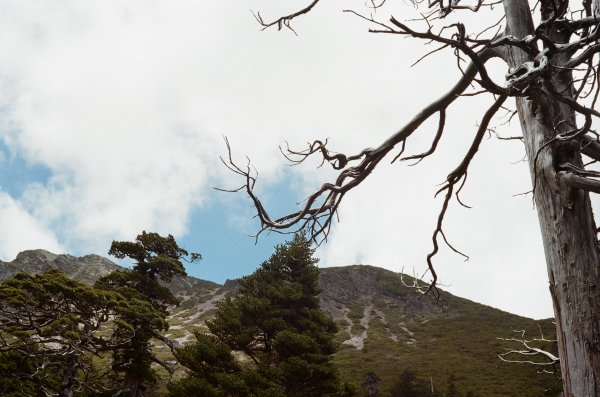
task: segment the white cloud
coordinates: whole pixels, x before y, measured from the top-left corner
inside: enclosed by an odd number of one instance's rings
[[[222,134],[224,125],[216,126],[228,110],[226,94],[235,99],[237,87],[227,87],[228,81],[235,81],[234,70],[225,71],[209,27],[215,27],[206,14],[211,10],[195,2],[85,2],[73,1],[56,6],[53,2],[10,2],[4,5],[2,43],[13,49],[0,55],[0,69],[7,92],[4,97],[10,128],[2,132],[9,147],[32,162],[45,165],[53,172],[53,178],[45,185],[32,185],[21,199],[39,221],[59,229],[60,236],[68,245],[86,249],[102,249],[111,238],[130,237],[143,228],[178,234],[185,233],[190,212],[205,201],[209,175],[222,173],[217,167],[217,154],[223,152]],[[266,145],[253,152],[275,152],[273,145]],[[242,147],[253,139],[242,137],[235,142]],[[236,120],[232,128],[242,126],[242,120]]]
[[[343,32],[330,35],[329,40],[321,40],[327,26],[321,25],[300,38],[283,32],[260,32],[250,13],[231,2],[217,6],[185,1],[77,2],[4,1],[0,24],[0,44],[7,49],[0,54],[0,73],[3,90],[2,103],[5,108],[2,137],[11,150],[32,163],[45,165],[54,175],[48,183],[31,185],[20,200],[42,222],[57,230],[63,242],[80,250],[102,249],[111,238],[127,238],[144,228],[177,234],[185,233],[190,211],[205,202],[210,185],[229,186],[240,183],[218,162],[218,155],[225,153],[222,135],[230,136],[236,159],[248,155],[260,173],[259,189],[280,177],[282,159],[276,147],[284,137],[303,142],[306,136],[331,134],[331,129],[367,126],[341,115],[363,112],[361,87],[385,82],[379,77],[363,77],[348,85],[347,81],[369,66],[362,55],[352,52],[352,44],[341,40]],[[316,17],[329,17],[333,9],[321,8]],[[341,74],[336,62],[346,63],[348,70]],[[384,47],[378,43],[372,47],[381,56]],[[365,37],[363,27],[352,34]],[[336,18],[343,16],[335,9]]]
[[[329,138],[333,149],[356,152],[380,143],[430,100],[452,84],[458,75],[453,58],[437,55],[412,70],[408,66],[428,50],[418,42],[366,33],[368,25],[352,15],[342,14],[337,2],[324,2],[294,24],[300,36],[274,30],[260,32],[247,8],[232,0],[208,3],[193,0],[147,1],[46,1],[4,0],[0,14],[0,104],[4,107],[1,135],[9,148],[30,162],[48,167],[53,176],[47,183],[31,185],[15,205],[45,230],[53,230],[63,245],[80,253],[103,252],[111,239],[129,238],[144,228],[181,235],[187,231],[190,213],[211,198],[210,186],[239,186],[239,182],[217,160],[224,152],[222,134],[230,137],[236,160],[248,155],[260,173],[259,188],[267,192],[272,183],[291,177],[283,169],[277,146],[287,139],[295,147],[313,138]],[[528,199],[510,197],[529,188],[527,167],[508,165],[523,154],[518,145],[490,140],[478,155],[463,197],[476,208],[469,211],[453,206],[448,215],[447,235],[473,258],[465,266],[458,257],[443,252],[438,261],[442,282],[452,283],[451,291],[513,311],[531,315],[548,315],[545,272],[535,217]],[[321,250],[324,265],[343,265],[359,261],[396,270],[422,267],[441,200],[431,199],[436,186],[461,158],[487,99],[476,99],[449,109],[449,128],[437,155],[416,167],[382,165],[365,184],[348,196],[341,210],[341,223],[334,228],[329,244]],[[332,174],[329,169],[299,168],[300,189],[306,192]],[[416,152],[428,146],[435,121],[409,142],[409,150]],[[290,5],[257,0],[250,7],[275,16]],[[507,283],[531,298],[528,308],[521,303],[524,295],[509,293]],[[40,246],[48,237],[42,232],[30,238]]]
[[[14,199],[4,192],[0,192],[0,234],[3,236],[0,240],[0,259],[6,261],[11,261],[19,252],[29,249],[36,249],[40,248],[59,253],[64,251],[63,247],[58,242],[52,231],[47,229],[43,224],[41,224],[33,217]],[[30,245],[32,241],[35,241],[35,246]]]

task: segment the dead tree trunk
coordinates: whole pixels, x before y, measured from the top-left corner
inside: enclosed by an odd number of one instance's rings
[[[335,183],[325,183],[304,201],[298,211],[276,219],[272,218],[253,191],[257,177],[252,175],[250,166],[240,167],[232,160],[229,144],[229,161],[223,161],[234,172],[245,178],[244,189],[253,201],[261,222],[261,230],[288,230],[295,227],[308,229],[312,239],[327,235],[343,197],[362,182],[392,150],[400,150],[393,160],[421,160],[434,152],[443,134],[447,107],[462,95],[475,78],[483,90],[495,94],[496,100],[483,116],[469,150],[436,194],[446,192],[432,238],[433,247],[426,260],[433,280],[426,291],[436,293],[437,278],[432,259],[439,252],[439,242],[445,242],[454,252],[461,253],[448,243],[443,231],[443,220],[450,201],[460,190],[466,178],[469,165],[477,152],[493,116],[502,106],[506,98],[515,97],[530,167],[554,307],[565,397],[600,397],[600,268],[596,225],[593,218],[589,190],[600,194],[600,172],[584,169],[581,151],[600,162],[600,140],[592,132],[592,116],[600,119],[600,112],[593,109],[597,96],[589,109],[577,98],[588,83],[600,93],[597,64],[593,61],[600,52],[600,0],[583,0],[583,11],[572,11],[567,0],[538,0],[542,20],[535,29],[529,0],[503,0],[506,20],[506,33],[487,40],[468,34],[463,23],[453,23],[435,31],[430,23],[435,19],[442,19],[456,10],[478,11],[484,2],[429,1],[429,7],[437,7],[437,12],[423,15],[428,24],[428,31],[418,31],[393,17],[386,24],[367,16],[354,13],[375,25],[371,32],[413,37],[453,48],[460,62],[462,54],[471,61],[458,82],[450,91],[425,107],[404,126],[375,148],[350,155],[328,150],[327,141],[316,140],[304,150],[295,151],[288,148],[286,156],[292,163],[299,164],[314,153],[338,171]],[[423,122],[437,113],[439,117],[438,129],[429,150],[420,154],[402,157],[407,140]],[[484,64],[491,57],[502,57],[511,67],[507,87],[501,87],[489,77]],[[314,1],[300,11],[266,22],[256,15],[263,28],[288,26],[293,19],[309,12],[320,0]],[[581,70],[583,63],[588,65],[575,96],[571,70]],[[586,119],[579,129],[575,115]],[[443,32],[456,29],[451,36]]]
[[[565,397],[600,396],[600,269],[597,234],[588,192],[574,187],[561,174],[560,167],[564,164],[572,164],[581,167],[582,160],[577,147],[573,147],[573,142],[560,142],[542,147],[556,136],[556,128],[562,125],[566,128],[575,121],[573,111],[554,99],[533,93],[532,99],[517,98],[517,106],[533,181],[535,199],[543,241],[555,314],[558,345]],[[528,2],[524,0],[504,0],[507,23],[507,28],[512,35],[522,38],[533,33],[533,24]],[[511,67],[515,68],[534,60],[522,51],[512,46],[508,59]],[[555,80],[560,84],[560,76],[555,76]],[[569,122],[560,124],[561,119]]]

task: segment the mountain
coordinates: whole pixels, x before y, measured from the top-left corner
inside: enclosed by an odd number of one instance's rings
[[[360,388],[370,371],[375,373],[380,380],[381,397],[386,396],[390,387],[404,369],[409,369],[444,391],[450,374],[455,377],[459,391],[466,394],[469,390],[481,397],[520,397],[557,396],[560,385],[555,375],[540,372],[532,365],[502,363],[497,356],[507,348],[519,349],[518,343],[498,339],[520,337],[514,331],[525,332],[525,337],[534,338],[542,333],[548,337],[555,334],[552,320],[536,321],[508,313],[440,291],[439,301],[408,286],[416,281],[410,277],[372,266],[356,265],[352,266],[322,268],[319,281],[322,290],[320,301],[322,309],[336,320],[339,328],[337,339],[341,346],[334,360],[346,378]],[[193,340],[193,330],[206,330],[204,321],[209,318],[224,297],[236,295],[238,285],[236,281],[229,281],[222,285],[192,277],[183,278],[177,277],[167,285],[182,302],[172,309],[169,318],[170,328],[166,336],[182,344]],[[20,272],[39,273],[57,267],[70,276],[88,284],[121,267],[106,258],[96,255],[80,257],[53,254],[43,250],[23,251],[11,262],[0,262],[0,281]],[[165,359],[170,359],[170,352],[163,346],[156,346]],[[544,348],[556,351],[555,347],[547,343]]]
[[[321,269],[320,284],[323,291],[320,297],[322,308],[336,319],[340,330],[337,337],[342,346],[336,356],[336,362],[344,374],[358,386],[365,381],[368,371],[374,371],[380,379],[383,391],[389,388],[404,369],[409,369],[444,391],[450,374],[455,376],[458,389],[464,393],[471,391],[478,396],[513,397],[556,396],[561,385],[554,374],[540,373],[534,365],[502,363],[497,356],[508,348],[517,349],[523,346],[499,339],[520,337],[514,331],[524,331],[527,338],[539,337],[541,331],[548,338],[555,334],[552,319],[537,321],[512,314],[440,291],[439,301],[406,285],[413,285],[413,278],[376,267],[362,265]],[[556,346],[548,344],[542,347],[556,352]]]
[[[41,273],[54,268],[62,271],[68,276],[90,285],[100,278],[116,270],[126,270],[107,258],[97,255],[88,255],[81,257],[76,257],[66,254],[54,254],[45,250],[40,249],[20,252],[12,262],[0,262],[0,282],[20,272],[35,274]],[[186,297],[222,287],[218,284],[192,277],[176,277],[168,286],[175,294]]]
[[[48,270],[55,268],[59,269],[69,276],[88,284],[92,284],[97,279],[108,274],[113,271],[119,269],[120,267],[108,259],[97,255],[89,255],[77,258],[70,255],[58,255],[41,249],[37,250],[23,251],[17,255],[16,259],[11,262],[4,262],[0,261],[0,281],[10,277],[20,272],[32,274],[42,273]]]

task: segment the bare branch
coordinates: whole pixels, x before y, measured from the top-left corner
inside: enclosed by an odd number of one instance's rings
[[[433,279],[430,288],[435,288],[437,277],[432,260],[439,250],[437,239],[439,234],[443,237],[444,241],[453,251],[469,258],[449,244],[443,232],[443,222],[455,185],[461,181],[466,175],[470,164],[475,155],[478,150],[492,118],[501,107],[506,99],[506,96],[501,96],[496,99],[494,103],[486,112],[483,117],[477,132],[470,148],[460,164],[447,176],[446,184],[435,194],[437,195],[446,189],[446,194],[438,217],[437,224],[432,237],[433,248],[427,257],[427,263]]]
[[[312,10],[320,0],[312,0],[314,1],[304,8],[298,11],[285,16],[279,18],[271,22],[265,22],[261,16],[259,12],[253,14],[255,18],[260,24],[263,28],[263,30],[273,26],[277,25],[278,30],[281,30],[284,26],[289,29],[293,32],[296,33],[290,24],[293,19],[300,16],[305,14]]]
[[[510,342],[514,342],[520,345],[521,349],[506,348],[504,353],[498,355],[501,361],[509,363],[517,363],[548,367],[548,366],[553,368],[553,372],[557,372],[559,360],[557,356],[541,348],[533,345],[542,343],[545,344],[556,343],[556,340],[550,340],[545,338],[540,326],[540,338],[525,339],[525,330],[516,330],[513,332],[521,334],[519,338],[497,338],[500,340]],[[518,358],[510,358],[515,356]]]
[[[591,137],[587,135],[581,136],[581,144],[580,142],[581,151],[583,154],[595,160],[600,160],[600,143],[598,140]]]
[[[272,230],[280,232],[291,229],[307,227],[313,240],[320,242],[319,236],[326,237],[338,207],[346,193],[362,183],[365,178],[371,173],[385,156],[400,144],[403,150],[407,138],[416,131],[423,122],[436,113],[440,114],[464,92],[480,69],[472,63],[465,69],[465,73],[451,90],[417,114],[409,123],[374,149],[365,149],[354,155],[346,155],[342,153],[333,153],[327,147],[327,141],[315,141],[302,151],[288,150],[286,157],[295,164],[299,164],[311,155],[320,154],[322,160],[328,162],[339,173],[334,183],[325,183],[315,192],[308,197],[299,211],[274,219],[270,215],[254,192],[256,177],[251,171],[249,161],[244,168],[234,162],[230,145],[225,137],[228,154],[227,159],[221,159],[230,170],[244,178],[245,182],[243,186],[257,209],[257,215],[261,223],[261,232],[265,230]],[[494,51],[485,50],[477,55],[481,65],[495,55]]]
[[[417,161],[414,165],[420,162],[424,158],[434,153],[440,140],[444,130],[446,114],[444,109],[439,111],[440,115],[438,126],[438,129],[434,138],[431,145],[430,149],[423,153],[402,158],[401,161],[411,160],[416,159]]]
[[[572,172],[564,171],[559,171],[557,175],[561,183],[572,188],[580,189],[591,192],[600,194],[600,181],[586,177],[578,175]]]

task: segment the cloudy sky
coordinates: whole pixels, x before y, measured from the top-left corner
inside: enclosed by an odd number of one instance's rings
[[[349,8],[368,13],[362,1],[324,0],[312,13],[294,22],[295,31],[260,30],[250,10],[260,11],[265,19],[302,7],[302,1],[277,2],[269,0],[203,2],[195,0],[55,1],[0,0],[0,259],[10,261],[22,250],[40,248],[79,256],[91,253],[105,254],[112,239],[132,240],[142,229],[173,234],[188,250],[203,253],[204,261],[188,269],[192,275],[219,281],[251,273],[283,238],[267,235],[256,243],[249,235],[258,231],[250,203],[244,196],[217,192],[213,187],[235,188],[242,183],[218,161],[226,153],[223,136],[230,138],[235,158],[244,162],[247,155],[259,172],[258,189],[270,209],[283,214],[333,174],[323,166],[287,167],[277,148],[287,141],[296,148],[315,138],[328,138],[333,149],[350,152],[376,146],[431,100],[451,86],[459,75],[451,53],[440,53],[411,69],[410,65],[431,48],[405,38],[368,34],[369,24],[341,10]],[[531,196],[517,195],[532,188],[521,142],[500,140],[486,139],[474,162],[462,198],[474,208],[468,210],[452,202],[444,229],[451,242],[471,257],[468,262],[444,248],[435,261],[444,288],[458,295],[525,316],[539,318],[552,316],[542,246]],[[482,111],[491,105],[493,98],[481,96],[454,104],[449,110],[447,131],[437,154],[415,167],[384,161],[366,182],[345,199],[328,242],[317,250],[323,266],[366,264],[422,275],[441,199],[432,196],[466,151]],[[412,154],[427,148],[435,129],[435,119],[410,141],[407,148]],[[376,18],[411,18],[415,10],[401,1],[377,13]],[[518,123],[498,129],[504,135],[519,135]],[[498,66],[498,77],[507,71]]]

